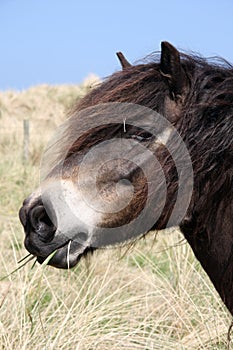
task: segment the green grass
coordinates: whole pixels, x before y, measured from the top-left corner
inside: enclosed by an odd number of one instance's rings
[[[17,261],[27,254],[23,246],[24,233],[18,219],[18,211],[22,201],[39,183],[39,164],[40,154],[48,135],[52,134],[54,127],[53,122],[47,129],[45,137],[34,138],[30,146],[31,160],[27,165],[22,165],[22,141],[20,128],[18,137],[8,133],[0,140],[0,253],[0,277],[9,276],[0,281],[0,349],[15,350],[48,350],[52,349],[67,350],[172,350],[220,350],[227,349],[227,332],[231,322],[231,318],[212,285],[179,232],[175,230],[162,232],[155,237],[153,232],[127,252],[127,248],[100,250],[87,260],[82,262],[71,271],[58,270],[50,267],[37,265],[31,270],[32,262],[10,276],[9,274],[18,267]],[[20,124],[23,118],[28,116],[38,127],[42,109],[48,111],[43,116],[42,126],[50,118],[64,118],[64,110],[75,97],[75,91],[80,91],[80,87],[73,87],[72,95],[69,88],[46,88],[37,87],[20,94],[12,93],[0,94],[1,118],[5,125],[12,125],[11,114],[14,120]],[[48,103],[52,104],[42,108],[44,99]]]

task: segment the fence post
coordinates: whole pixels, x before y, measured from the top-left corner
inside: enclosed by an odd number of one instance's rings
[[[23,139],[23,162],[24,164],[28,163],[29,157],[29,120],[23,120],[23,128],[24,132]]]

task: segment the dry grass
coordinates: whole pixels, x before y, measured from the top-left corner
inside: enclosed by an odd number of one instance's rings
[[[138,350],[154,350],[227,349],[227,333],[231,319],[213,287],[195,259],[187,244],[183,242],[175,246],[182,238],[178,231],[159,233],[155,242],[153,233],[149,234],[146,240],[142,240],[130,251],[125,255],[127,248],[100,251],[87,261],[82,261],[73,271],[63,271],[45,266],[36,266],[33,270],[29,264],[0,282],[0,349],[21,350],[63,349],[70,350]],[[22,245],[23,233],[17,217],[18,209],[22,201],[37,185],[40,154],[48,137],[52,134],[53,130],[64,118],[64,112],[77,96],[81,96],[88,89],[89,83],[83,86],[51,87],[47,86],[37,87],[21,93],[12,92],[0,93],[1,124],[0,129],[0,231],[1,237],[0,276],[5,276],[17,267],[17,261],[27,253]],[[31,161],[26,165],[22,166],[22,122],[25,118],[31,120]]]

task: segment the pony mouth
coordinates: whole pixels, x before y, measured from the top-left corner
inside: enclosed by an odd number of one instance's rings
[[[41,264],[49,265],[54,267],[64,269],[68,269],[73,267],[78,264],[78,263],[83,256],[86,256],[89,251],[93,251],[94,250],[90,247],[85,246],[71,239],[67,240],[61,244],[56,244],[55,242],[45,243],[38,245],[38,240],[36,246],[30,239],[30,242],[27,236],[25,239],[25,246],[28,251],[35,257],[37,262]]]

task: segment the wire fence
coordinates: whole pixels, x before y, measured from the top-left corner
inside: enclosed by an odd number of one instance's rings
[[[23,164],[27,164],[31,161],[35,162],[40,159],[43,151],[53,133],[56,129],[56,126],[52,123],[48,123],[43,120],[39,121],[35,121],[27,119],[22,120],[24,121],[18,122],[17,121],[17,125],[0,125],[0,156],[6,155],[13,152],[15,156],[20,158]]]
[[[29,120],[23,120],[23,163],[27,163],[29,159],[29,142],[30,138],[29,135],[30,133]]]

